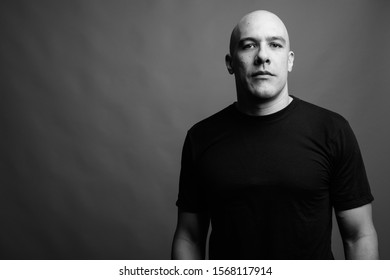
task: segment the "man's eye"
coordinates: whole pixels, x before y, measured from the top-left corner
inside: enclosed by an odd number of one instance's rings
[[[245,44],[243,47],[243,49],[250,49],[255,48],[255,44],[251,43],[249,44]]]
[[[282,45],[277,43],[272,42],[271,44],[270,42],[270,46],[273,48],[282,48]]]

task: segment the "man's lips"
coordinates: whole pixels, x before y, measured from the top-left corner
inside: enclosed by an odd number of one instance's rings
[[[252,76],[253,77],[260,77],[265,76],[263,77],[268,76],[274,76],[273,74],[267,71],[257,71],[253,73]]]

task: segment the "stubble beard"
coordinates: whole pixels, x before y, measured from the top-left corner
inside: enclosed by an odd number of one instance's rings
[[[270,84],[269,85],[270,81],[259,81],[257,82],[249,84],[251,85],[249,89],[247,90],[251,93],[249,95],[254,102],[258,103],[262,103],[270,101],[275,99],[283,92],[283,88],[281,89],[276,89],[274,85]]]

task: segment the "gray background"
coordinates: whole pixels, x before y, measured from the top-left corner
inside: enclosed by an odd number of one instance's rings
[[[235,24],[245,13],[258,8],[271,10],[282,18],[289,30],[292,48],[295,52],[295,65],[289,81],[290,94],[338,112],[348,119],[358,138],[375,198],[374,219],[379,236],[381,258],[390,259],[390,229],[388,224],[390,175],[388,161],[390,153],[389,112],[390,97],[389,92],[390,34],[389,1],[182,1],[3,1],[0,5],[0,220],[0,256],[4,259],[168,259],[176,220],[176,202],[181,150],[186,131],[191,125],[235,101],[234,80],[225,70],[224,57],[227,51],[230,33]],[[336,258],[343,258],[340,239],[336,233],[333,246]]]

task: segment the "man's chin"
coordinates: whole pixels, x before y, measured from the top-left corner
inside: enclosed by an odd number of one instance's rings
[[[261,101],[261,100],[266,101],[272,100],[276,98],[279,94],[280,93],[270,90],[262,90],[260,91],[256,91],[252,93],[253,98],[258,100]]]

